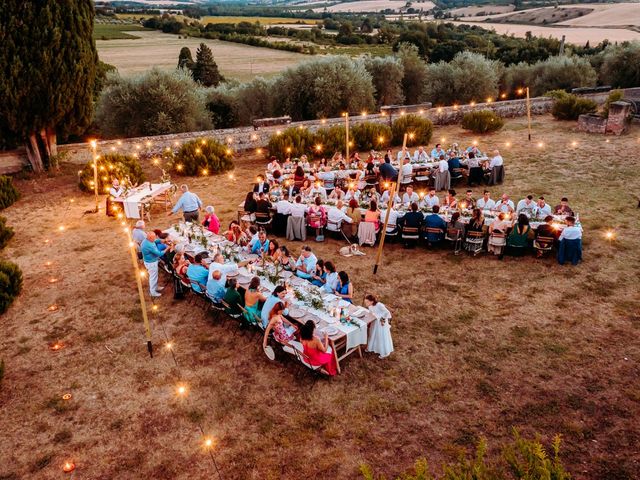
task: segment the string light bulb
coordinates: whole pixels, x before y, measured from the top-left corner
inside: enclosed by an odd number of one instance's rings
[[[182,397],[186,395],[188,392],[187,387],[183,384],[178,384],[176,388],[176,393],[177,395]]]
[[[70,473],[75,470],[75,464],[71,461],[65,461],[62,468],[63,472],[68,473]]]

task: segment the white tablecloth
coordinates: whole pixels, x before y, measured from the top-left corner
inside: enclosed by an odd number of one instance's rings
[[[124,197],[120,197],[115,201],[121,201],[123,205],[126,218],[140,219],[140,205],[145,198],[158,196],[171,188],[171,183],[163,183],[161,184],[151,184],[149,189],[149,184],[135,189]]]

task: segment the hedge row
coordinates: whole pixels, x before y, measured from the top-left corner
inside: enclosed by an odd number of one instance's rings
[[[23,281],[21,269],[14,263],[8,261],[0,260],[0,316],[7,310],[21,290]],[[12,178],[7,176],[0,176],[0,210],[5,209],[19,199],[20,195],[12,182]],[[14,235],[13,229],[6,225],[6,219],[0,216],[0,250],[3,249]]]

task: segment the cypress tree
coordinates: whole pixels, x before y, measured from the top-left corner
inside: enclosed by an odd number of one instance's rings
[[[80,132],[91,120],[93,108],[93,95],[98,57],[93,37],[94,4],[92,0],[27,1],[19,0],[3,0],[0,11],[0,103],[2,110],[0,117],[0,135],[26,142],[27,154],[35,172],[41,172],[57,152],[56,144],[57,134],[66,135]]]
[[[213,57],[211,49],[205,44],[201,43],[196,53],[196,60],[193,72],[193,79],[207,87],[214,86],[218,86],[223,79],[222,75],[219,72],[218,67]]]
[[[181,48],[179,55],[177,68],[181,68],[191,70],[193,70],[195,63],[193,60],[191,50],[186,46]]]

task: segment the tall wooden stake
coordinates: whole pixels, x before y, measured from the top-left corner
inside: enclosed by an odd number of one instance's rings
[[[346,161],[349,162],[349,114],[347,111],[345,114],[345,127],[346,147]]]
[[[528,140],[531,141],[531,115],[530,102],[530,98],[529,87],[526,87],[526,105],[527,109],[528,127]]]
[[[391,186],[389,199],[383,227],[380,241],[377,253],[376,260],[373,271],[373,274],[376,274],[381,261],[384,243],[385,240],[387,227],[390,215],[391,208],[392,208],[396,192],[396,187],[398,184],[398,182],[394,182]],[[406,140],[406,133],[405,135],[405,142]]]
[[[97,144],[96,140],[92,140],[91,145],[93,152],[93,162],[94,184],[95,208],[95,213],[99,212],[99,203],[98,184],[97,153]]]
[[[152,334],[147,312],[140,272],[135,246],[131,235],[130,228],[126,227],[125,229],[127,234],[132,262],[134,269],[140,301],[147,343],[147,348],[151,358],[153,358]]]

